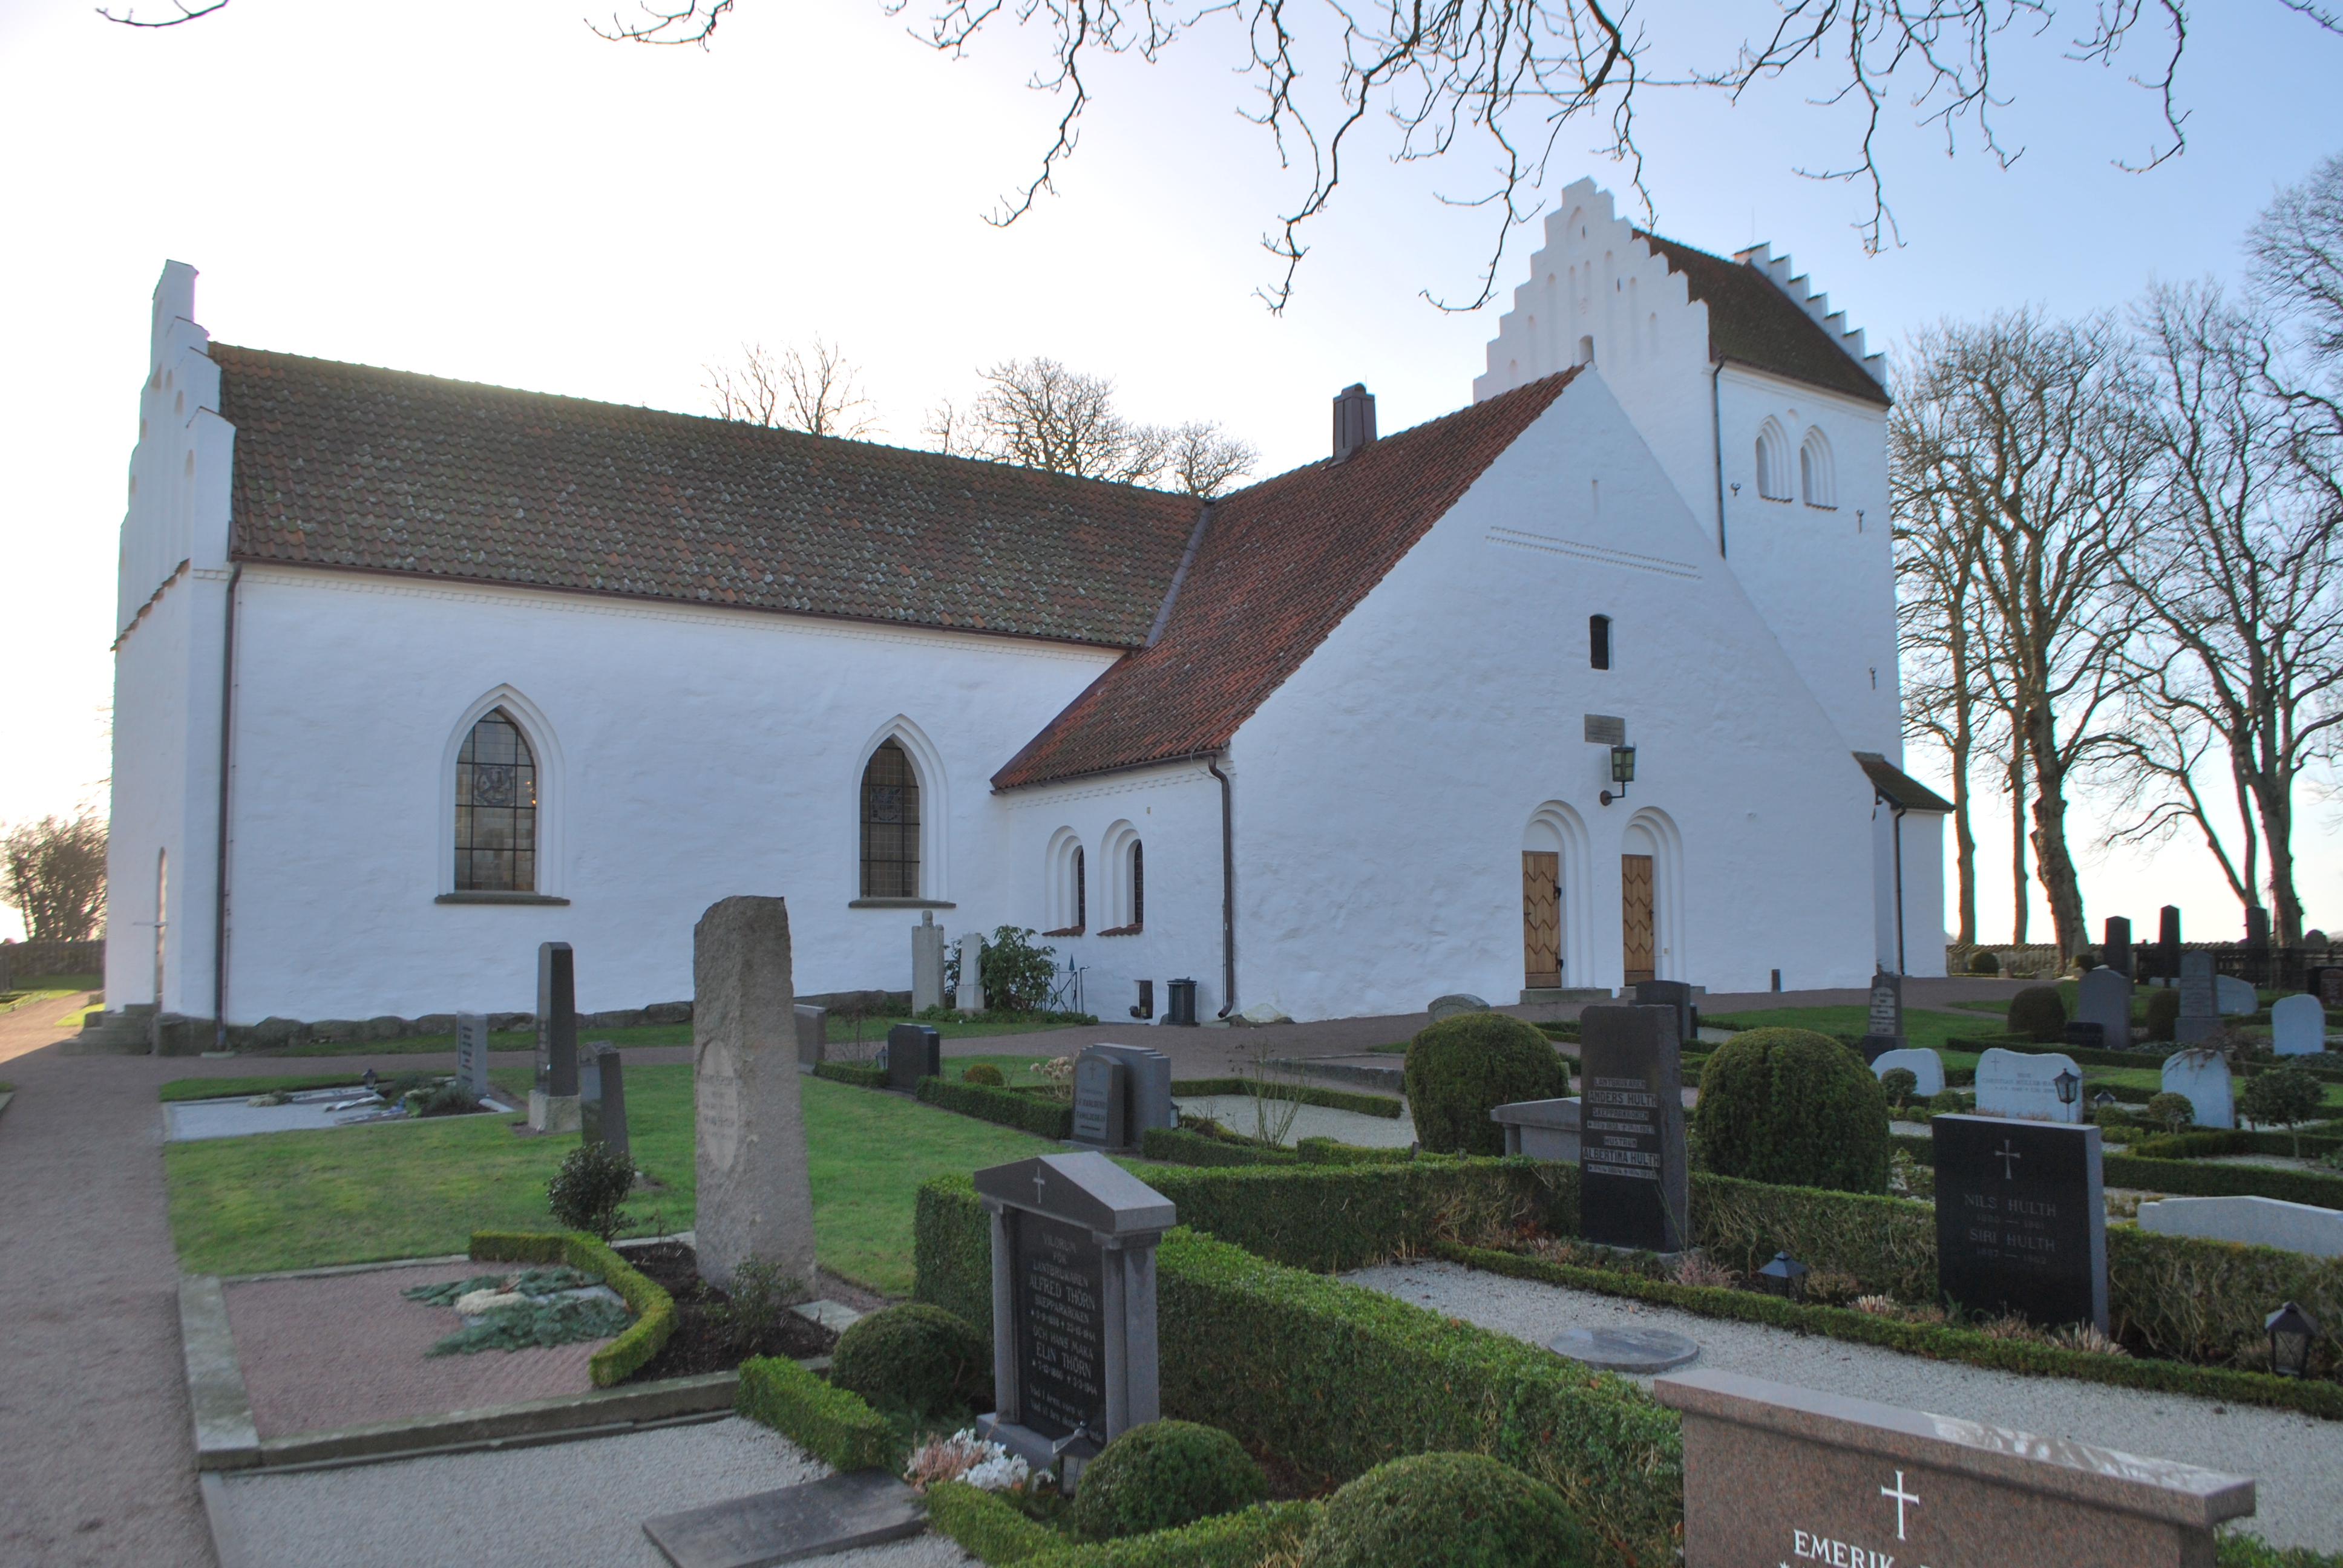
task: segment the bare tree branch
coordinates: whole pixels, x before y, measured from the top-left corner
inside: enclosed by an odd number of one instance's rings
[[[608,40],[661,45],[696,45],[707,47],[722,17],[732,10],[736,0],[689,0],[680,9],[665,9],[646,0],[638,0],[638,7],[646,20],[625,23],[614,13],[608,31],[589,20],[586,25],[598,35]]]
[[[191,9],[180,0],[174,0],[174,5],[178,15],[161,21],[144,21],[137,18],[135,10],[127,10],[118,15],[102,6],[94,8],[100,16],[111,22],[128,26],[153,29],[174,27],[211,15],[224,8],[230,0],[210,0]]]
[[[719,417],[769,427],[794,429],[817,436],[860,438],[879,428],[870,399],[862,394],[856,380],[857,371],[837,346],[816,337],[810,358],[793,347],[776,357],[759,345],[744,345],[742,363],[737,367],[706,366],[711,399]]]

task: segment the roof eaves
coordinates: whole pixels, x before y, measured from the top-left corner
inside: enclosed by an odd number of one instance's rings
[[[1882,753],[1856,751],[1852,753],[1881,798],[1898,809],[1933,814],[1950,814],[1957,809],[1949,801],[1886,760]]]

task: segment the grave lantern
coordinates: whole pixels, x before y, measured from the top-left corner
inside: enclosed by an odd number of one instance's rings
[[[1624,799],[1627,791],[1625,787],[1635,778],[1635,748],[1630,745],[1615,745],[1610,748],[1611,779],[1619,788],[1615,795],[1610,791],[1604,791],[1600,797],[1602,803],[1608,806],[1614,799]]]
[[[2095,1095],[2092,1102],[2095,1107],[2102,1110],[2118,1102],[2110,1091],[2103,1089]]]
[[[1777,1252],[1773,1260],[1756,1271],[1767,1292],[1793,1301],[1801,1299],[1805,1277],[1811,1272],[1810,1268],[1791,1257],[1786,1251]]]
[[[2267,1317],[2265,1326],[2269,1336],[2273,1370],[2279,1376],[2299,1378],[2307,1375],[2311,1342],[2319,1331],[2316,1320],[2291,1300]]]
[[[2053,1079],[2053,1084],[2061,1105],[2073,1105],[2077,1101],[2082,1081],[2078,1075],[2069,1070],[2063,1070]]]

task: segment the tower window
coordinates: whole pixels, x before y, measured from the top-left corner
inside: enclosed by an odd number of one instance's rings
[[[1612,621],[1610,617],[1599,614],[1589,617],[1589,653],[1590,668],[1600,670],[1610,669],[1612,662]]]

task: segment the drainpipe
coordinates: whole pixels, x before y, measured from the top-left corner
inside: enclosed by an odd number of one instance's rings
[[[236,608],[241,564],[233,566],[227,586],[224,625],[217,797],[215,919],[215,1050],[226,1050],[226,1000],[227,978],[229,786],[232,759],[232,704],[234,690]]]
[[[1896,920],[1897,938],[1898,975],[1907,974],[1905,938],[1905,899],[1901,846],[1901,825],[1906,809],[1891,801],[1896,907]]]
[[[1234,1010],[1236,997],[1236,969],[1233,885],[1232,806],[1231,779],[1220,770],[1216,760],[1208,760],[1208,770],[1221,784],[1222,812],[1223,883],[1223,985],[1224,1005],[1216,1016],[1224,1020]]]
[[[1720,379],[1724,361],[1719,358],[1712,370],[1712,414],[1718,539],[1720,558],[1726,557],[1725,487],[1722,477],[1721,397]]]

